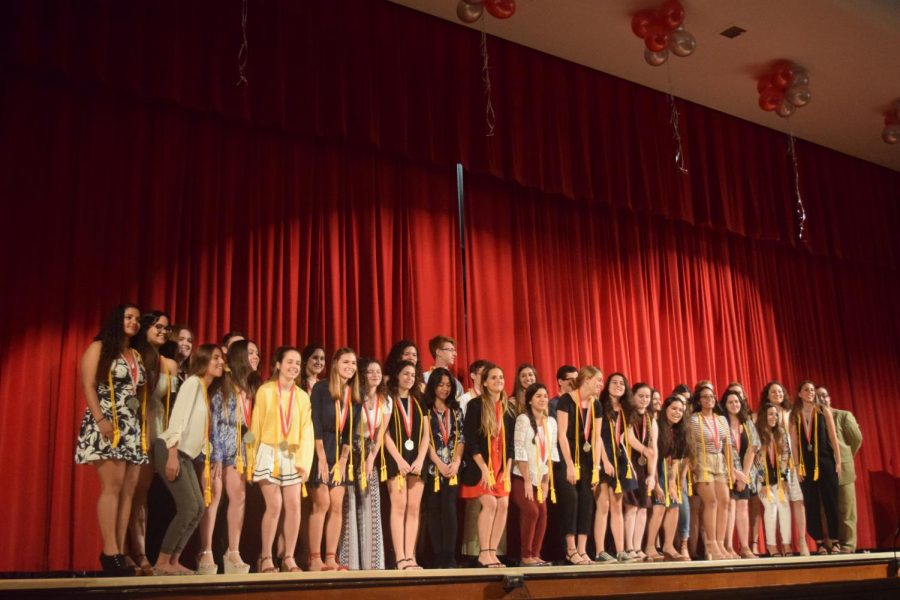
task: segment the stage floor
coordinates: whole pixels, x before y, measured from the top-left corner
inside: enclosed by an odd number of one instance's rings
[[[900,580],[897,576],[897,563],[892,553],[865,554],[681,563],[640,563],[618,566],[557,567],[402,571],[363,571],[227,576],[35,579],[0,579],[0,598],[103,598],[123,595],[178,600],[197,597],[220,598],[286,599],[304,595],[315,596],[317,600],[387,599],[394,600],[413,594],[426,600],[484,598],[548,598],[609,597],[681,597],[690,592],[693,598],[771,598],[790,597],[795,600],[801,598],[900,598]]]

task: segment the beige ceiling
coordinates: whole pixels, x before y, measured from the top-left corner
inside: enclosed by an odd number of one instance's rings
[[[630,15],[637,9],[658,7],[663,0],[517,0],[517,12],[511,19],[501,21],[486,15],[485,28],[490,34],[662,91],[671,91],[677,96],[786,133],[790,130],[798,137],[900,171],[900,144],[888,145],[881,140],[884,110],[900,95],[900,0],[682,0],[686,13],[685,28],[697,37],[697,52],[686,58],[671,57],[666,65],[654,68],[644,63],[642,42],[630,30]],[[807,68],[813,100],[787,120],[759,109],[755,77],[771,60],[785,57]],[[390,0],[399,4],[463,25],[456,19],[456,0]],[[723,38],[719,33],[734,24],[748,31],[736,39]]]

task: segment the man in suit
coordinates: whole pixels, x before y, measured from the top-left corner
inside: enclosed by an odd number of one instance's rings
[[[851,553],[856,550],[857,512],[855,485],[856,478],[854,458],[862,443],[862,435],[857,421],[851,412],[833,408],[828,390],[820,386],[816,391],[817,400],[823,405],[831,408],[833,415],[842,463],[842,471],[839,477],[839,495],[838,499],[839,515],[839,528],[838,537],[840,541],[842,553]]]

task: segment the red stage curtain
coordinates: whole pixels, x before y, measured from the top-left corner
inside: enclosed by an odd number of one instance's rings
[[[0,195],[4,200],[4,313],[0,325],[0,452],[7,459],[10,490],[0,527],[16,543],[0,547],[0,569],[94,568],[98,536],[93,515],[96,485],[89,469],[72,466],[73,441],[84,404],[77,387],[77,361],[108,306],[125,299],[164,309],[195,327],[197,342],[215,338],[230,326],[248,329],[268,354],[276,344],[317,339],[382,354],[391,341],[407,334],[421,343],[439,330],[463,339],[459,366],[478,356],[498,359],[511,374],[517,361],[536,361],[544,380],[561,361],[592,361],[667,388],[677,380],[711,376],[720,384],[739,378],[754,392],[772,375],[792,386],[805,375],[832,385],[835,401],[856,411],[866,438],[860,470],[861,545],[886,544],[880,532],[896,520],[897,498],[883,492],[900,474],[896,435],[900,325],[896,313],[900,174],[799,141],[802,188],[809,216],[806,244],[795,241],[792,174],[783,135],[680,100],[688,177],[675,172],[666,95],[493,38],[489,41],[498,125],[496,137],[485,138],[478,33],[380,0],[250,2],[248,88],[236,87],[240,1],[14,0],[0,22]],[[471,172],[465,225],[472,245],[469,261],[469,327],[464,327],[453,166],[458,160]]]
[[[198,0],[188,3],[171,0],[15,0],[7,11],[4,55],[10,63],[25,68],[66,73],[71,78],[285,130],[359,142],[389,152],[447,166],[460,162],[469,170],[582,201],[631,208],[762,239],[796,244],[794,188],[785,135],[691,103],[678,101],[689,177],[673,168],[674,150],[666,95],[493,37],[489,38],[494,105],[497,112],[496,136],[486,138],[478,32],[381,0],[306,1],[258,0],[249,4],[249,88],[235,87],[240,33],[240,1]],[[900,259],[900,241],[891,224],[900,221],[900,206],[896,201],[900,174],[800,141],[797,145],[809,218],[806,247],[818,254],[841,256],[896,268]],[[747,95],[755,93],[748,79]]]
[[[17,540],[0,546],[0,570],[95,568],[99,536],[95,518],[96,478],[91,467],[73,465],[74,440],[85,407],[76,372],[80,356],[96,331],[103,313],[122,300],[136,301],[142,309],[162,308],[194,328],[196,344],[215,340],[232,327],[247,332],[259,342],[267,362],[275,346],[319,340],[330,350],[348,344],[366,355],[384,356],[393,341],[408,336],[421,341],[440,331],[462,331],[461,297],[455,171],[391,158],[330,143],[289,137],[278,131],[257,130],[167,106],[153,106],[42,81],[10,80],[0,124],[0,187],[6,208],[5,292],[0,357],[0,420],[4,425],[0,453],[5,458],[8,493],[0,524],[6,540]]]
[[[894,382],[900,381],[900,353],[897,348],[900,322],[897,311],[882,299],[900,294],[896,279],[880,280],[879,271],[829,258],[813,257],[784,246],[695,227],[675,221],[599,206],[588,207],[482,176],[467,179],[466,225],[470,279],[468,346],[503,366],[510,389],[518,363],[533,362],[541,380],[556,392],[555,370],[562,364],[601,366],[606,376],[615,371],[624,372],[632,384],[642,380],[659,388],[664,397],[677,383],[712,378],[720,394],[731,380],[741,380],[755,409],[763,385],[772,378],[782,381],[793,396],[800,381],[807,378],[828,386],[837,407],[853,410],[866,437],[858,462],[859,545],[887,544],[895,522],[874,522],[868,472],[895,472],[898,459],[897,406],[892,400]]]

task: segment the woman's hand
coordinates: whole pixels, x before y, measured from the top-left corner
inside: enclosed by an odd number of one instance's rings
[[[448,469],[449,477],[457,476],[459,471],[460,465],[460,460],[457,459],[451,462]]]
[[[530,501],[534,501],[534,496],[533,487],[529,481],[526,481],[524,488],[524,496],[526,500]]]
[[[424,457],[418,458],[411,464],[409,468],[409,472],[414,475],[421,475],[422,470],[424,465]]]
[[[397,463],[398,469],[400,475],[405,476],[411,472],[411,468],[409,463],[408,463],[401,457],[399,462]]]
[[[490,479],[490,472],[486,464],[481,467],[481,486],[486,490],[491,488],[489,483]]]
[[[166,477],[170,482],[174,482],[178,477],[180,473],[180,464],[177,453],[170,453],[166,463]]]
[[[566,479],[571,485],[575,485],[576,482],[574,464],[566,462]]]
[[[320,482],[328,484],[331,480],[329,469],[326,461],[320,461],[318,464],[318,475]]]
[[[113,438],[113,428],[112,424],[109,419],[104,417],[99,421],[97,421],[97,425],[98,429],[103,437],[109,442],[111,442]]]
[[[616,475],[614,465],[606,459],[603,463],[604,472],[607,476],[612,477]]]
[[[210,475],[212,480],[217,480],[221,478],[222,470],[222,462],[215,462],[211,464]]]

